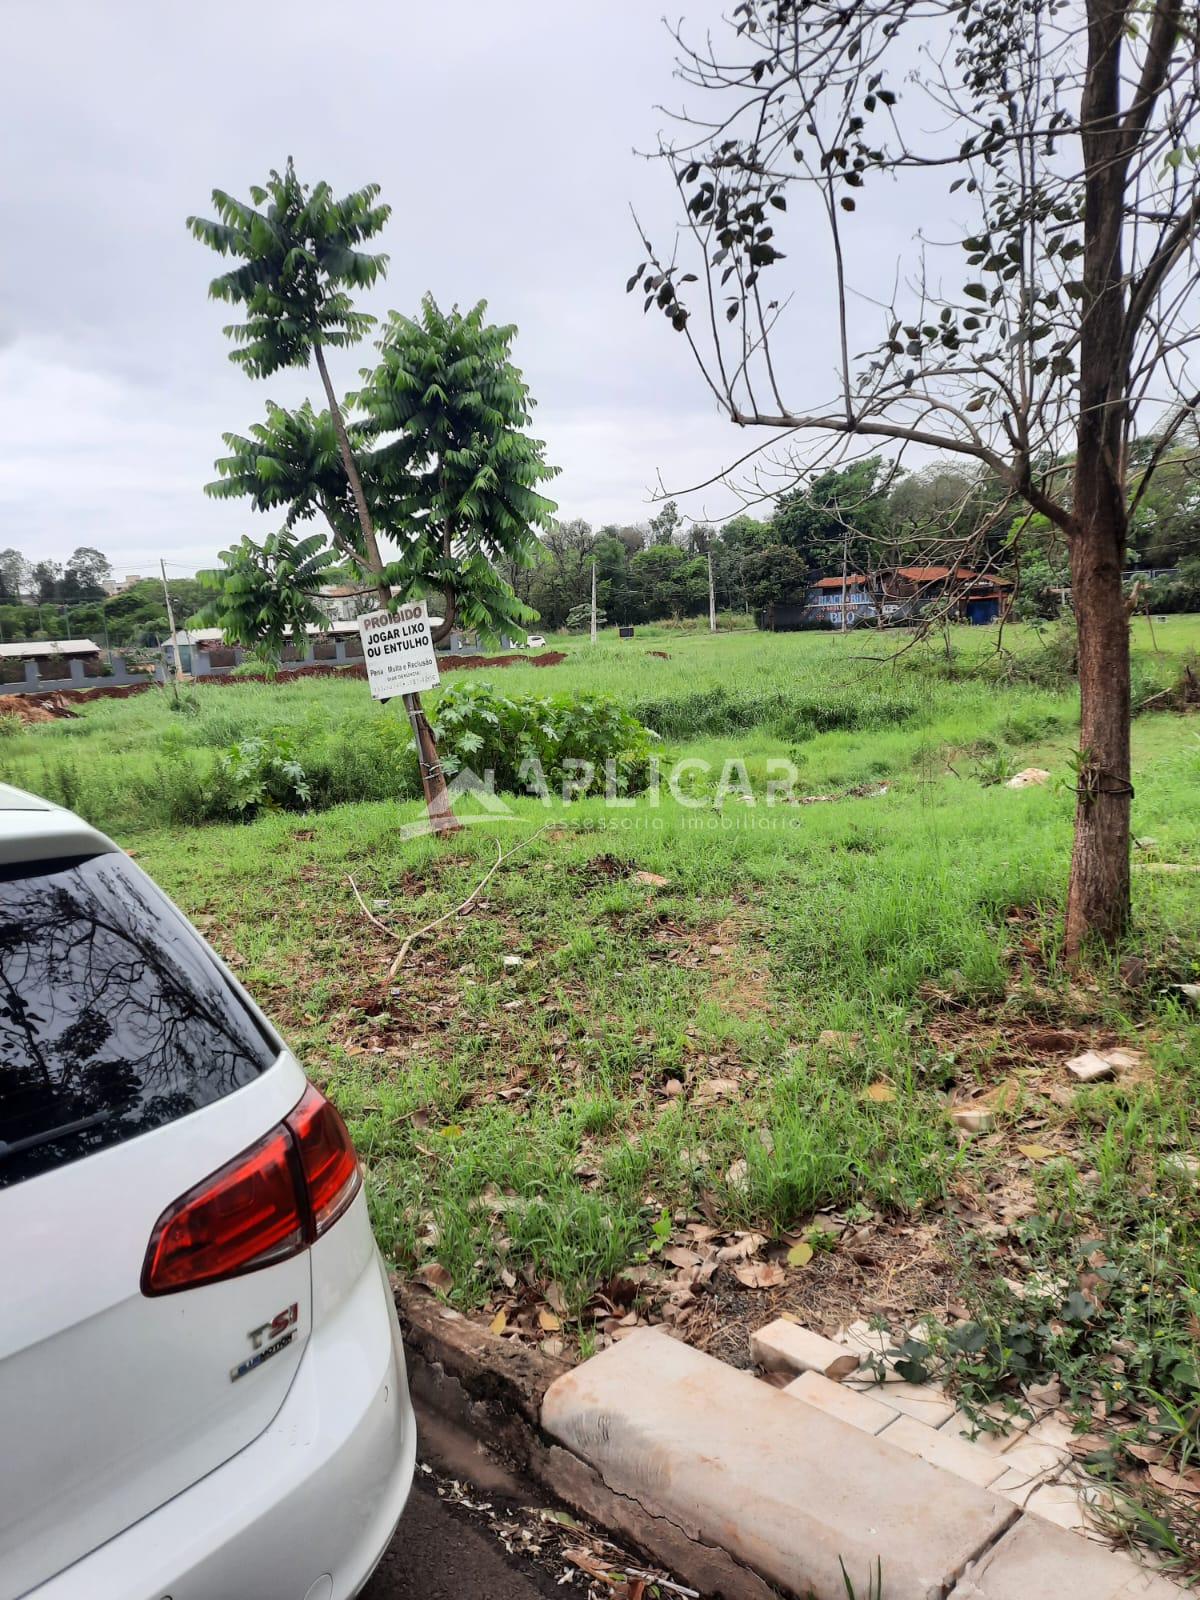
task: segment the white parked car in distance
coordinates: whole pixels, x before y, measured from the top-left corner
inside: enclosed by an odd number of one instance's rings
[[[395,1309],[369,1223],[358,1161],[339,1113],[312,1085],[262,1012],[168,899],[117,846],[67,811],[0,784],[0,1399],[0,1600],[346,1600],[360,1591],[391,1538],[412,1482],[415,1430]]]
[[[527,639],[527,646],[533,648],[544,648],[547,642],[544,636],[537,634],[530,634]]]

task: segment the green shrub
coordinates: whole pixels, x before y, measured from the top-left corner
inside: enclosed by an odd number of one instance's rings
[[[285,730],[274,729],[262,735],[236,743],[218,756],[210,793],[212,815],[250,818],[262,809],[295,809],[309,805],[311,791],[304,770],[297,759],[294,745]]]
[[[617,792],[634,794],[645,788],[648,779],[650,735],[641,722],[607,695],[566,693],[547,696],[503,695],[487,681],[454,683],[442,693],[431,722],[445,771],[452,774],[467,769],[477,774],[493,773],[496,790],[525,793],[536,788],[539,771],[548,785],[556,786],[566,780],[577,785],[577,793],[604,791],[607,763],[612,762]],[[573,763],[585,763],[592,769],[590,777]]]

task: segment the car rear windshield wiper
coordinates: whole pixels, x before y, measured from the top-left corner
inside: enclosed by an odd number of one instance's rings
[[[86,1131],[107,1121],[112,1113],[106,1110],[91,1116],[56,1126],[19,1140],[11,1141],[0,1140],[0,1161],[65,1137]]]

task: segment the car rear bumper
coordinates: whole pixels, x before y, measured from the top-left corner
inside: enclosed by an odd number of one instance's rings
[[[416,1433],[395,1309],[379,1255],[372,1247],[367,1265],[333,1315],[313,1333],[286,1400],[268,1429],[236,1456],[148,1516],[28,1594],[27,1600],[350,1600],[366,1582],[387,1545],[404,1507],[414,1472]]]

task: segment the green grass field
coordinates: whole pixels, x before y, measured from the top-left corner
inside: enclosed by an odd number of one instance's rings
[[[160,693],[90,706],[81,717],[0,737],[0,776],[72,803],[129,847],[230,960],[346,1114],[364,1161],[379,1241],[400,1271],[424,1271],[460,1306],[585,1353],[610,1336],[616,1315],[673,1316],[702,1343],[788,1307],[829,1326],[864,1309],[895,1319],[956,1307],[987,1335],[973,1351],[933,1344],[969,1399],[1058,1372],[1081,1416],[1104,1416],[1117,1444],[1096,1470],[1127,1476],[1120,1439],[1162,1438],[1184,1466],[1200,1447],[1200,1198],[1188,1160],[1200,1121],[1200,1017],[1172,986],[1200,975],[1200,723],[1170,712],[1135,721],[1135,917],[1125,951],[1081,973],[1062,969],[1058,941],[1075,799],[1065,784],[1077,731],[1076,696],[1053,650],[1027,630],[970,631],[880,663],[900,637],[731,634],[659,629],[623,644],[570,639],[562,666],[482,671],[507,692],[608,691],[661,735],[661,763],[698,762],[678,784],[624,806],[508,797],[510,819],[477,821],[447,843],[400,833],[419,814],[396,708],[373,707],[362,681],[196,688],[181,713]],[[249,824],[186,826],[186,802],[222,746],[277,726],[289,729],[303,764],[328,774],[325,810],[267,813]],[[784,1281],[759,1293],[718,1274],[706,1295],[680,1293],[670,1256],[702,1229],[731,1240],[754,1230]],[[1200,641],[1200,618],[1173,618],[1155,632],[1135,627],[1136,699],[1171,683]],[[1143,1054],[1137,1071],[1114,1083],[1074,1089],[1064,1062],[1080,1049],[1122,1044]],[[1183,1562],[1200,1548],[1195,1529],[1142,1493],[1139,1531]],[[497,856],[523,842],[465,914],[450,916],[388,976],[400,939],[463,902]],[[769,763],[788,760],[800,773],[793,801],[766,804]],[[988,1107],[991,1129],[967,1138],[947,1116],[950,1104]],[[1002,779],[1028,764],[1050,769],[1051,785],[1010,791]],[[719,782],[726,762],[743,762],[756,803],[735,792]],[[786,1251],[808,1237],[827,1248],[794,1265]],[[834,1232],[809,1234],[819,1211],[836,1215]]]

